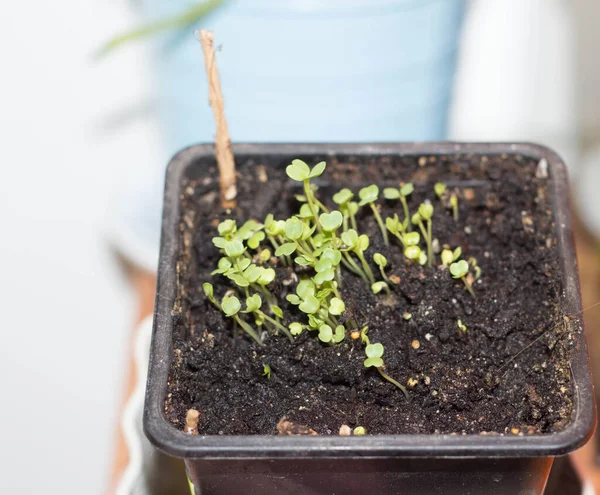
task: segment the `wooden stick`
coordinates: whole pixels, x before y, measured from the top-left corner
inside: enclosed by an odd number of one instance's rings
[[[199,33],[199,38],[204,55],[204,60],[209,86],[209,99],[216,123],[215,148],[215,153],[220,175],[220,181],[221,199],[223,207],[231,208],[236,206],[235,198],[237,194],[235,170],[235,165],[227,123],[224,110],[224,104],[216,61],[213,32],[201,29]]]

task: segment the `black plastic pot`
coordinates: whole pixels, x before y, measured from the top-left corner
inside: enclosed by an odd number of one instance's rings
[[[524,436],[442,435],[377,435],[360,437],[320,436],[316,437],[276,436],[189,436],[178,430],[165,419],[164,408],[168,376],[171,363],[173,322],[171,313],[176,295],[176,266],[180,245],[180,190],[183,177],[203,175],[208,165],[215,166],[212,145],[198,145],[180,152],[170,163],[167,173],[154,329],[144,414],[145,431],[152,443],[167,454],[184,459],[197,493],[208,494],[362,494],[366,493],[387,494],[543,494],[554,457],[565,455],[585,443],[592,434],[595,424],[595,405],[584,332],[580,323],[574,328],[571,366],[575,390],[573,420],[563,431],[555,434]],[[371,157],[395,155],[518,154],[546,161],[550,175],[558,242],[561,257],[565,291],[563,313],[571,315],[580,314],[582,309],[572,228],[567,171],[562,161],[552,150],[532,144],[486,144],[416,143],[412,144],[247,144],[234,146],[235,158],[241,162],[250,159],[273,166],[285,166],[291,159],[300,157],[312,162],[337,156],[357,156]]]

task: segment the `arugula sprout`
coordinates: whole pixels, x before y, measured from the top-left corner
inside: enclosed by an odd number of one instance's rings
[[[471,295],[475,298],[475,294],[472,287],[472,283],[468,280],[469,270],[469,264],[464,260],[460,260],[450,265],[450,272],[453,278],[462,280],[466,288]]]
[[[370,186],[362,188],[359,192],[360,201],[358,206],[363,206],[368,204],[371,208],[378,225],[382,234],[385,245],[389,245],[389,241],[386,228],[385,227],[382,219],[375,203],[377,201],[379,194],[379,189],[377,185],[370,185]]]

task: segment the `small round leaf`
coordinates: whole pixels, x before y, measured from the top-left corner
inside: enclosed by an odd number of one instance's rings
[[[433,214],[433,205],[430,204],[432,203],[422,203],[419,207],[419,212],[420,216],[424,218],[426,220],[430,220]]]
[[[329,313],[333,315],[338,316],[342,314],[345,310],[345,303],[340,299],[336,297],[333,297],[330,302],[329,309]]]
[[[296,251],[297,245],[295,242],[289,242],[291,243],[286,243],[281,245],[277,248],[275,252],[275,256],[288,256],[292,254]]]
[[[357,233],[354,229],[350,229],[347,231],[342,233],[341,236],[342,241],[347,247],[351,249],[355,247],[357,245],[358,241],[358,237],[359,237]]]
[[[334,269],[330,268],[316,274],[313,278],[314,281],[316,285],[320,285],[327,281],[332,281],[335,275]]]
[[[291,164],[286,167],[286,174],[292,179],[299,182],[309,179],[311,171],[308,165],[303,161],[298,159],[294,159]]]
[[[321,176],[324,171],[326,167],[326,163],[325,161],[321,161],[314,166],[310,172],[309,178],[315,178]]]
[[[227,219],[220,223],[219,224],[217,228],[220,235],[223,236],[229,235],[233,234],[236,230],[236,224],[235,220],[229,219]]]
[[[261,308],[262,302],[260,295],[256,294],[254,294],[246,299],[246,312],[251,313]]]
[[[400,194],[405,197],[413,193],[414,189],[414,184],[409,182],[401,186],[400,190]]]
[[[288,238],[292,240],[297,240],[302,237],[303,229],[303,224],[297,217],[293,217],[285,221],[285,233]]]
[[[469,267],[468,263],[464,259],[459,261],[451,264],[450,267],[450,272],[454,278],[462,278],[468,273]]]
[[[338,343],[342,341],[345,337],[345,326],[341,325],[336,326],[336,327],[333,339],[335,343]]]
[[[411,233],[407,233],[404,237],[404,242],[406,246],[415,246],[419,244],[420,240],[420,234],[417,232],[409,232]]]
[[[333,200],[336,204],[341,205],[345,204],[346,203],[352,199],[354,195],[353,195],[352,191],[346,188],[344,188],[337,193],[333,195]]]
[[[363,188],[359,191],[359,196],[361,200],[359,203],[359,207],[375,201],[378,199],[379,189],[377,185],[370,185],[370,186]]]
[[[404,254],[408,259],[413,260],[418,260],[419,257],[421,253],[421,249],[417,246],[411,245],[412,246],[407,246],[404,251]]]
[[[387,259],[380,253],[376,253],[373,255],[373,259],[375,263],[375,264],[381,267],[386,267],[387,265]]]
[[[324,213],[319,216],[319,222],[325,231],[330,232],[334,231],[342,225],[343,221],[343,216],[340,211],[335,210],[329,213]]]
[[[448,249],[444,249],[441,254],[441,260],[443,265],[445,265],[449,266],[454,260],[452,251]]]
[[[322,342],[327,343],[331,342],[333,337],[333,332],[332,328],[328,325],[321,325],[319,329],[319,333],[318,337]]]
[[[365,350],[365,354],[370,358],[380,358],[383,356],[384,352],[384,346],[380,343],[373,343],[375,344],[370,344],[366,346]]]
[[[243,244],[240,240],[234,239],[236,240],[228,241],[224,244],[224,249],[227,256],[233,257],[242,255],[245,250]]]
[[[257,282],[260,285],[265,286],[269,284],[275,279],[276,273],[274,269],[272,268],[262,268],[261,266],[261,272]]]
[[[205,284],[204,282],[202,286],[205,294],[211,301],[214,300],[214,293],[212,284],[211,284],[207,282]]]
[[[289,324],[290,333],[295,336],[299,335],[302,333],[303,329],[303,325],[297,322],[294,322]]]
[[[233,316],[238,313],[241,307],[241,304],[238,298],[234,296],[227,296],[223,298],[221,305],[223,310],[224,314],[229,317]]]
[[[382,367],[384,363],[383,362],[382,358],[378,357],[373,357],[375,358],[367,358],[364,362],[364,366],[368,368],[369,367],[373,367],[378,368]]]
[[[398,189],[394,188],[385,188],[383,192],[384,197],[389,200],[398,199],[400,196],[400,192]]]
[[[320,306],[320,301],[315,297],[311,295],[305,298],[299,306],[300,310],[305,313],[310,314],[316,313]]]
[[[297,295],[293,294],[289,294],[286,296],[286,300],[292,304],[294,305],[298,305],[303,301]]]
[[[386,283],[382,281],[380,281],[372,284],[371,289],[374,294],[377,294],[388,287]]]
[[[434,191],[437,196],[441,198],[444,193],[446,189],[446,187],[445,183],[441,182],[439,182],[434,185]]]

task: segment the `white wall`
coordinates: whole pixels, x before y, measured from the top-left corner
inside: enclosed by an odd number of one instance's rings
[[[573,0],[575,18],[577,27],[578,51],[577,59],[579,82],[578,86],[579,92],[578,106],[581,118],[581,126],[586,144],[600,144],[600,67],[598,51],[600,44],[600,2],[596,0]]]
[[[29,0],[3,3],[0,19],[0,221],[3,233],[0,243],[0,303],[2,317],[0,351],[0,493],[14,495],[40,493],[63,495],[99,494],[104,490],[114,434],[113,424],[120,395],[128,335],[133,320],[132,296],[106,245],[102,231],[110,221],[110,207],[114,205],[114,193],[123,173],[130,175],[155,161],[155,130],[144,118],[131,125],[121,122],[127,109],[138,108],[148,102],[142,52],[136,47],[97,65],[91,54],[110,35],[134,22],[129,4],[122,0]]]

